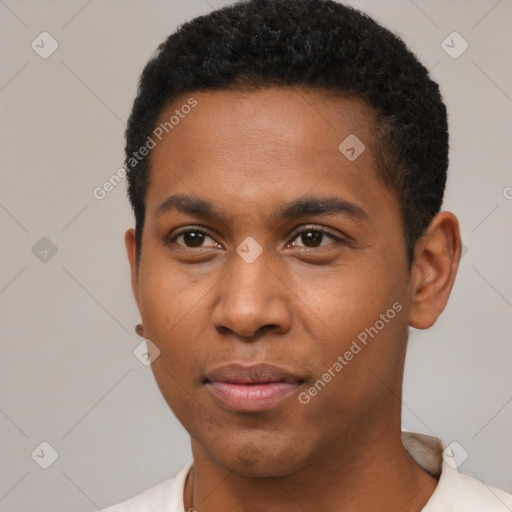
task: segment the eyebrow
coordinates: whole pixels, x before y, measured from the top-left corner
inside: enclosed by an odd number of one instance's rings
[[[315,215],[342,215],[357,221],[364,221],[369,219],[368,215],[361,207],[341,198],[333,196],[327,197],[308,197],[300,198],[280,206],[275,210],[273,216],[277,219],[285,219]],[[207,219],[223,219],[222,211],[216,207],[213,203],[204,199],[191,197],[184,195],[171,195],[165,199],[155,211],[155,216],[160,216],[174,209],[183,213]]]

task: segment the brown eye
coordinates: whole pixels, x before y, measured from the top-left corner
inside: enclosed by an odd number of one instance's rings
[[[180,232],[169,239],[168,243],[175,243],[178,245],[188,248],[215,247],[218,246],[217,242],[209,235],[205,231],[195,228],[196,229],[190,228]],[[208,239],[212,241],[206,246],[205,243]]]
[[[327,245],[334,242],[339,241],[336,237],[325,231],[320,229],[305,229],[299,232],[295,238],[295,240],[300,240],[300,243],[295,242],[291,244],[296,247],[302,247],[313,248],[322,246]],[[327,243],[322,243],[326,238],[332,241]]]

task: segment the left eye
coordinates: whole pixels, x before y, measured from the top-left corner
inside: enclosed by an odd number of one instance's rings
[[[299,240],[301,244],[292,243],[293,246],[298,247],[306,247],[311,248],[318,247],[324,245],[330,245],[328,244],[323,244],[324,239],[325,237],[329,238],[335,242],[339,241],[339,239],[323,230],[317,229],[313,229],[309,228],[299,232],[295,238]],[[329,243],[333,243],[332,241]]]

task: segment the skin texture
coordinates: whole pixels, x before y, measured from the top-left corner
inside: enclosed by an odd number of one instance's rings
[[[415,262],[408,268],[399,204],[394,194],[378,180],[371,134],[373,114],[363,101],[294,88],[271,88],[253,92],[230,91],[200,92],[179,98],[161,113],[162,122],[192,95],[199,104],[152,151],[141,260],[137,268],[134,229],[127,230],[125,238],[130,265],[133,291],[144,326],[143,335],[157,345],[162,353],[152,364],[156,382],[170,407],[191,436],[194,465],[184,492],[185,511],[194,506],[199,512],[329,510],[420,511],[436,487],[436,480],[417,465],[404,449],[400,437],[401,392],[408,327],[430,328],[446,305],[457,271],[461,248],[457,219],[450,212],[439,212],[415,247]],[[205,374],[214,367],[234,362],[243,364],[268,363],[283,367],[304,381],[295,393],[268,411],[235,412],[224,407],[205,386]],[[360,207],[367,217],[358,220],[345,214],[311,214],[284,219],[274,215],[279,206],[299,198],[336,196]],[[298,401],[298,394],[309,389],[351,346],[357,335],[374,324],[397,302],[402,308],[306,405]],[[156,216],[157,207],[173,193],[212,201],[221,218],[205,218],[171,210]],[[351,162],[337,148],[349,134],[356,134],[367,149]],[[263,250],[251,264],[247,263],[235,250],[248,237],[254,238]],[[198,244],[176,233],[184,227],[199,226],[209,234]],[[300,235],[320,229],[330,231],[312,243]]]

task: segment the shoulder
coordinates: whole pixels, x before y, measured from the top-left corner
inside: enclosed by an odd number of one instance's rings
[[[164,510],[164,505],[168,503],[170,496],[170,492],[174,479],[170,479],[160,483],[125,501],[104,509],[104,512],[145,512],[151,510],[155,510],[155,507],[160,507]]]
[[[442,471],[436,488],[428,503],[424,506],[423,512],[512,512],[512,496],[503,490],[490,485],[478,479],[458,471],[458,470],[445,461],[442,463]]]
[[[402,439],[404,446],[413,459],[425,470],[439,479],[435,491],[421,512],[512,512],[512,495],[498,488],[487,484],[479,479],[460,472],[455,463],[456,457],[452,445],[447,445],[438,438],[411,432],[402,432]]]
[[[185,465],[175,477],[159,483],[132,497],[122,502],[104,509],[103,512],[174,512],[181,511],[183,506],[183,489],[185,480],[192,465],[192,462]]]
[[[456,473],[452,480],[452,487],[451,498],[453,505],[449,510],[468,512],[480,512],[484,510],[487,512],[510,512],[512,509],[512,495],[503,490],[487,484],[477,479],[463,473]]]

